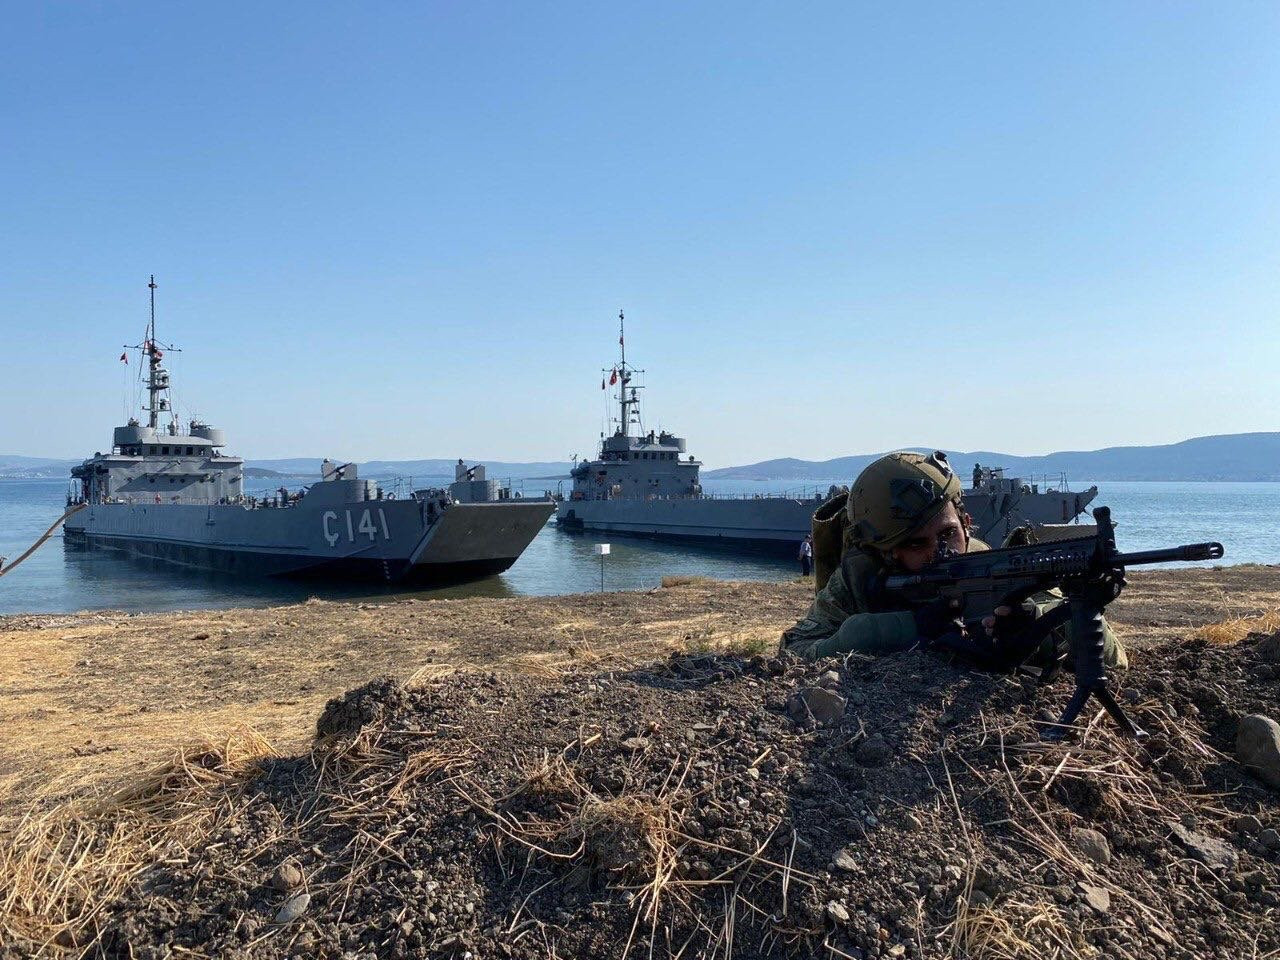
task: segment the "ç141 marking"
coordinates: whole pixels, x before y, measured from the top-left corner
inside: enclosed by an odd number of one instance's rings
[[[346,538],[349,543],[355,543],[357,533],[367,537],[370,542],[375,540],[379,530],[374,524],[371,510],[365,509],[361,514],[358,523],[353,523],[352,510],[345,510],[345,528]],[[344,528],[336,523],[340,518],[336,511],[325,511],[322,517],[323,534],[330,547],[335,546],[342,534]],[[383,540],[390,540],[389,529],[383,508],[378,508],[376,512]]]

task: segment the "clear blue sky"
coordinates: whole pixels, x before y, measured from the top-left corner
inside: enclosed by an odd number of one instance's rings
[[[869,4],[283,3],[8,4],[0,61],[0,328],[4,341],[0,452],[75,458],[105,447],[122,411],[121,345],[142,336],[149,273],[157,274],[161,333],[186,348],[176,367],[179,406],[230,430],[234,451],[252,457],[559,459],[591,451],[601,425],[600,367],[614,359],[618,308],[628,311],[630,352],[648,371],[648,423],[673,428],[712,466],[790,455],[816,459],[919,443],[1029,453],[1280,427],[1280,7],[1274,3]]]

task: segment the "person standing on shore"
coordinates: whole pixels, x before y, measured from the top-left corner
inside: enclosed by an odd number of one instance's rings
[[[798,556],[800,563],[803,578],[811,576],[812,559],[812,535],[806,535],[800,546]]]

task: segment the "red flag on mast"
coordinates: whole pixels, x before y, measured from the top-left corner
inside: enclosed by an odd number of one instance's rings
[[[618,373],[616,368],[614,368],[611,373],[609,380],[609,385],[616,385],[618,378]]]

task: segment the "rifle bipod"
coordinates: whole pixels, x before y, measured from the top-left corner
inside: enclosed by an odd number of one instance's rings
[[[1137,740],[1145,740],[1149,735],[1130,719],[1107,687],[1104,678],[1101,683],[1091,688],[1078,684],[1061,717],[1042,735],[1042,739],[1053,742],[1061,741],[1072,727],[1082,711],[1090,697],[1095,697],[1125,734]]]
[[[1108,688],[1104,662],[1105,652],[1105,634],[1103,624],[1102,606],[1093,596],[1069,594],[1068,601],[1071,608],[1072,654],[1076,683],[1076,687],[1059,720],[1044,734],[1043,739],[1053,741],[1061,740],[1079,717],[1090,697],[1095,697],[1124,733],[1135,739],[1145,739],[1148,734],[1132,722]],[[1114,593],[1118,595],[1123,579],[1114,585]]]

